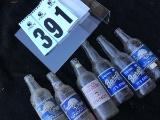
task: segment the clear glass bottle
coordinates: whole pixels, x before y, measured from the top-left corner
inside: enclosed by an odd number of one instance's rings
[[[51,94],[47,89],[43,88],[35,81],[33,76],[31,74],[24,76],[24,79],[28,86],[31,93],[31,98],[30,100],[32,105],[38,114],[41,119],[42,120],[68,120],[68,119],[61,109],[60,107],[55,100]]]
[[[55,97],[57,101],[60,105],[62,109],[70,120],[96,120],[96,119],[90,111],[86,106],[78,95],[73,89],[73,88],[68,85],[66,85],[60,81],[60,79],[53,73],[51,72],[47,74],[47,77],[48,79],[51,83],[55,91]]]
[[[151,78],[155,81],[159,79],[160,79],[160,62],[155,54],[145,45],[138,39],[136,38],[132,38],[124,32],[119,28],[118,27],[115,31],[116,36],[120,39],[124,46],[124,49],[126,53],[130,55],[133,59],[137,61],[137,62]]]
[[[97,38],[97,40],[103,49],[106,54],[107,54],[111,61],[113,65],[114,65],[118,72],[120,72],[123,77],[125,78],[128,83],[133,89],[137,95],[137,96],[141,98],[151,91],[156,87],[156,85],[153,81],[143,70],[128,54],[121,52],[117,49],[101,35]]]
[[[129,87],[126,83],[125,81],[116,70],[111,64],[109,61],[101,57],[93,47],[87,42],[87,41],[83,43],[82,46],[86,53],[92,64],[92,68],[93,72],[97,75],[99,79],[104,86],[108,92],[112,99],[116,104],[117,105],[121,104],[130,98],[134,95],[130,88]]]
[[[70,61],[70,62],[74,70],[77,77],[77,84],[78,88],[79,88],[85,97],[92,109],[94,113],[98,119],[99,120],[107,120],[117,114],[119,111],[115,104],[114,103],[110,98],[108,94],[100,82],[97,78],[93,73],[86,70],[79,62],[76,58],[75,58]]]

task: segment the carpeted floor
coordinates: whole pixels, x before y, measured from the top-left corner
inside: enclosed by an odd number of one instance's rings
[[[43,87],[49,90],[54,94],[52,87],[48,81],[45,76],[49,71],[23,44],[13,35],[18,31],[19,27],[18,23],[37,6],[39,0],[5,0],[0,2],[1,3],[0,12],[1,10],[0,24],[1,28],[0,35],[0,97],[0,120],[39,120],[38,116],[31,105],[30,100],[30,93],[26,84],[23,79],[24,76],[30,73],[34,76],[37,82]],[[130,35],[130,36],[138,38],[144,42],[159,58],[160,56],[160,0],[97,0],[101,3],[111,11],[111,16],[109,25],[102,23],[88,39],[90,43],[104,58],[108,59],[100,47],[95,40],[96,37],[101,34],[103,35],[119,49],[123,51],[123,47],[121,43],[118,39],[113,33],[116,28],[120,27]],[[156,89],[148,95],[141,99],[140,99],[135,95],[134,97],[118,107],[120,111],[116,116],[110,120],[160,120],[160,81],[158,81]],[[57,76],[66,84],[70,85],[77,91],[84,101],[85,101],[81,94],[76,85],[76,78],[72,68],[69,62],[72,58],[77,57],[82,64],[89,70],[91,70],[91,65],[82,48],[79,48],[63,66],[57,73]]]

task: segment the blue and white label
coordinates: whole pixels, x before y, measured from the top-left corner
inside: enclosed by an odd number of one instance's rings
[[[127,85],[124,80],[119,74],[112,66],[111,68],[110,68],[106,70],[98,76],[98,77],[105,86],[107,89],[108,93],[112,96],[116,94],[116,93],[120,91],[126,87],[127,87]]]
[[[75,120],[79,118],[82,114],[84,114],[85,111],[86,113],[87,108],[86,106],[77,94],[75,94],[77,93],[73,94],[65,100],[63,101],[65,102],[61,103],[61,107],[62,109],[68,117],[70,120]]]
[[[142,69],[137,63],[134,62],[130,64],[125,68],[121,71],[121,75],[125,78],[126,78],[127,82],[135,89],[133,90],[137,90],[142,86],[148,81],[150,80],[150,79],[146,73],[144,73],[144,71]]]
[[[157,56],[153,53],[151,52],[149,48],[145,45],[140,46],[138,49],[136,49],[131,55],[131,57],[137,61],[141,68],[142,67],[144,69],[150,65],[157,60]]]
[[[38,106],[37,105],[36,110],[39,115],[41,119],[42,120],[55,120],[62,115],[63,115],[63,111],[60,109],[60,105],[59,107],[57,103],[53,98],[49,98],[51,99],[46,100]]]

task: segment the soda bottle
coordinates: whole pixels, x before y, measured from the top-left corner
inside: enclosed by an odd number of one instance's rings
[[[125,81],[115,69],[108,60],[105,59],[101,57],[93,47],[87,42],[87,41],[83,43],[82,46],[90,60],[92,64],[92,68],[93,72],[97,75],[99,79],[106,89],[114,102],[118,105],[122,103],[130,98],[134,95],[130,88],[129,87],[126,83]]]
[[[70,62],[74,70],[77,77],[77,84],[78,88],[79,88],[87,100],[98,120],[107,120],[112,117],[120,111],[118,109],[112,100],[110,98],[108,94],[100,82],[97,78],[93,73],[86,70],[79,62],[76,58],[75,58],[70,61]]]
[[[31,74],[24,76],[24,79],[28,86],[31,93],[31,98],[30,100],[32,105],[38,114],[41,119],[42,120],[66,120],[68,119],[63,112],[60,107],[55,100],[51,94],[47,89],[43,88],[35,81],[33,76]]]
[[[128,83],[133,89],[137,95],[140,98],[144,96],[151,91],[156,87],[156,85],[153,81],[143,70],[128,54],[121,52],[117,49],[101,35],[97,38],[97,40],[105,52],[107,54],[117,70],[126,80]]]
[[[130,55],[133,59],[137,61],[137,62],[151,78],[155,81],[159,79],[160,79],[160,62],[155,54],[145,45],[139,40],[135,38],[132,38],[124,32],[119,28],[118,27],[115,31],[116,36],[118,36],[118,37],[122,42],[123,43],[125,52]]]
[[[69,119],[70,120],[96,120],[92,113],[89,110],[78,95],[70,86],[66,85],[60,81],[60,79],[53,73],[51,72],[47,74],[47,77],[48,79],[51,83],[55,91],[55,97],[57,101],[60,105],[62,109]]]

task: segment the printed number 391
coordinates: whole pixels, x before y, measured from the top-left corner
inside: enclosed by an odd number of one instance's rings
[[[44,25],[47,29],[49,31],[52,33],[56,32],[56,30],[59,32],[54,35],[56,38],[60,38],[63,34],[63,30],[62,29],[53,19],[49,18],[48,18],[44,21]],[[39,28],[35,29],[33,33],[35,38],[39,37],[38,36],[38,32],[40,35],[42,40],[46,40],[47,42],[48,43],[44,43],[42,46],[46,48],[48,48],[52,46],[52,42],[51,38],[45,35],[43,31]],[[57,6],[54,8],[56,8],[56,12],[55,13],[57,16],[60,15],[69,23],[72,23],[73,20],[68,16]]]

